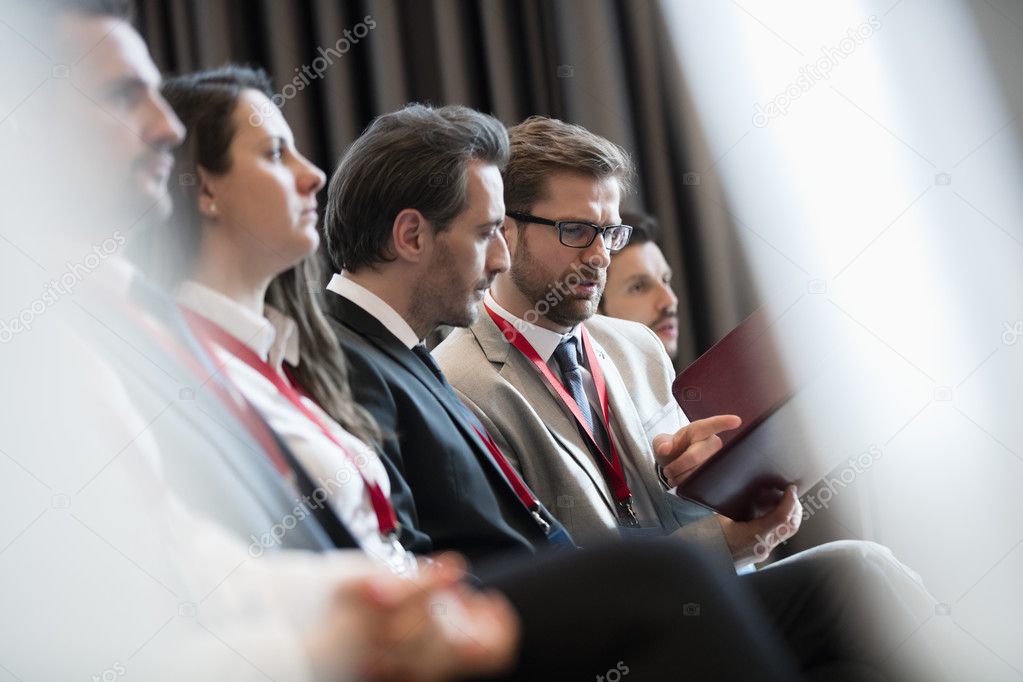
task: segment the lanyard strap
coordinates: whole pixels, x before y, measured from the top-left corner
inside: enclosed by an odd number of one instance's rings
[[[473,424],[474,429],[479,437],[485,444],[504,475],[511,485],[521,502],[532,515],[546,536],[550,534],[551,528],[550,524],[544,519],[540,513],[541,506],[539,501],[511,466],[497,445],[490,433]]]
[[[188,368],[195,376],[209,383],[215,395],[245,427],[250,434],[260,445],[264,453],[278,472],[285,477],[291,475],[291,470],[267,425],[246,400],[230,384],[216,380],[216,370],[210,371],[197,357],[195,352],[186,346],[182,340],[172,334],[165,326],[150,319],[145,312],[128,306],[123,298],[104,292],[107,303],[119,309],[129,320],[133,320],[149,337]],[[215,357],[201,336],[199,340],[211,363]],[[172,306],[175,312],[181,310],[176,306]]]
[[[327,426],[302,400],[300,392],[250,348],[216,324],[201,315],[190,310],[185,310],[186,315],[194,326],[202,331],[204,336],[212,339],[225,350],[254,369],[275,386],[281,395],[285,398],[308,419],[318,427],[322,434],[337,446],[359,474],[368,493],[376,516],[380,534],[384,537],[394,537],[398,532],[398,523],[396,514],[386,495],[377,483],[368,479],[356,459],[338,437]]]
[[[509,342],[531,361],[573,416],[579,427],[587,436],[595,452],[599,453],[599,461],[618,505],[630,515],[632,495],[626,479],[623,467],[611,434],[609,405],[604,377],[596,358],[588,332],[583,325],[582,330],[582,341],[601,407],[603,422],[606,428],[612,456],[607,456],[581,412],[579,406],[526,338],[516,330],[513,326],[484,303],[487,312]]]

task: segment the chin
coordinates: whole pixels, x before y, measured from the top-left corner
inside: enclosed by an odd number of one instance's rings
[[[301,259],[307,257],[315,253],[319,245],[320,239],[315,227],[303,230],[301,236],[296,245],[300,254]]]
[[[165,222],[169,220],[173,211],[173,205],[169,194],[165,193],[155,200],[156,202],[153,207],[152,214],[153,219],[160,222]]]
[[[478,318],[479,314],[479,308],[476,302],[472,302],[463,310],[450,312],[440,324],[462,328],[471,326]]]
[[[569,312],[573,314],[577,321],[581,323],[590,318],[597,313],[599,299],[595,300],[589,299],[582,299],[577,302],[577,305],[571,307]]]
[[[317,226],[317,221],[312,221],[307,223],[302,231],[303,234],[311,244],[313,250],[319,247],[320,239],[320,235]]]
[[[171,219],[173,208],[171,198],[162,185],[158,186],[154,183],[151,183],[136,195],[136,199],[119,206],[126,213],[125,217],[152,226],[161,226]]]
[[[591,318],[596,310],[596,305],[586,300],[574,300],[566,299],[562,304],[556,308],[552,308],[546,317],[551,321],[557,324],[568,327],[573,327]]]

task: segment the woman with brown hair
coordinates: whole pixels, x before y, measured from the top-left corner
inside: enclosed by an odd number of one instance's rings
[[[161,89],[189,132],[175,159],[182,181],[173,187],[176,247],[180,276],[177,294],[200,338],[208,338],[227,375],[289,447],[300,464],[296,490],[310,499],[306,506],[330,506],[362,548],[388,563],[398,573],[415,571],[415,560],[398,543],[396,521],[387,499],[391,490],[385,468],[369,443],[380,437],[373,419],[352,400],[343,356],[313,296],[319,284],[316,192],[324,185],[324,174],[295,149],[292,131],[271,100],[270,80],[264,72],[231,65],[167,80]]]

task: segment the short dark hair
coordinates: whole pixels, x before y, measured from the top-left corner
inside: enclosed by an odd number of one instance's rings
[[[324,231],[328,252],[336,268],[350,271],[393,259],[389,254],[393,221],[403,209],[419,210],[437,231],[443,231],[468,204],[468,161],[477,160],[503,168],[508,159],[508,135],[503,125],[491,116],[463,106],[432,107],[420,104],[412,104],[404,108],[378,117],[342,156],[330,181],[324,215]]]
[[[657,241],[659,237],[659,228],[658,223],[655,217],[647,213],[636,211],[624,211],[620,213],[622,224],[629,225],[633,227],[628,246],[637,245]]]
[[[547,197],[549,178],[552,173],[567,172],[583,174],[598,180],[617,178],[623,198],[630,191],[634,172],[630,156],[622,147],[578,125],[567,123],[557,119],[534,115],[509,129],[510,159],[503,173],[505,203],[508,210],[530,212],[535,203]]]

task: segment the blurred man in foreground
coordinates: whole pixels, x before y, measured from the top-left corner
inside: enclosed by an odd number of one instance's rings
[[[115,679],[123,674],[149,680],[409,678],[445,679],[456,674],[488,673],[506,664],[515,644],[514,619],[478,628],[463,621],[461,571],[456,563],[426,569],[417,582],[388,575],[360,551],[315,553],[333,547],[318,519],[294,494],[286,447],[220,376],[202,348],[180,323],[180,311],[123,256],[128,244],[147,230],[167,229],[173,151],[185,130],[159,93],[160,75],[128,17],[128,3],[111,0],[49,0],[3,4],[0,21],[13,35],[0,44],[2,135],[17,151],[0,156],[0,202],[4,207],[0,279],[0,376],[5,513],[0,524],[0,598],[10,625],[0,643],[0,667],[16,679]],[[435,604],[446,603],[444,620],[437,616]]]

